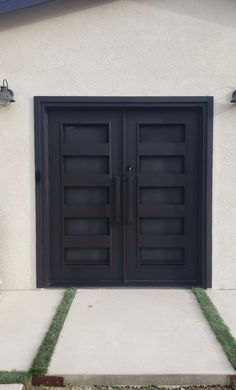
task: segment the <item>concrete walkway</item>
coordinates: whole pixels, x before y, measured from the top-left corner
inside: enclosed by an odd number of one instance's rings
[[[0,371],[9,371],[13,370],[26,371],[30,368],[33,360],[55,313],[57,307],[63,295],[63,290],[36,290],[34,291],[8,291],[2,292],[2,299],[0,303]]]
[[[157,384],[161,385],[192,384],[229,384],[229,375],[235,374],[222,349],[203,316],[194,296],[190,290],[178,290],[154,289],[79,289],[66,321],[50,365],[49,375],[63,375],[67,383],[85,385],[104,384]]]
[[[140,385],[144,384],[173,385],[229,384],[229,376],[235,374],[223,351],[202,314],[194,295],[190,290],[159,289],[155,288],[125,289],[79,289],[66,320],[52,359],[48,374],[65,376],[65,383],[84,385]],[[0,371],[28,370],[50,324],[57,307],[63,296],[63,290],[38,290],[34,291],[19,291],[3,292],[0,308]],[[236,291],[207,291],[232,333],[236,338]],[[0,390],[20,390],[22,385],[0,385]]]

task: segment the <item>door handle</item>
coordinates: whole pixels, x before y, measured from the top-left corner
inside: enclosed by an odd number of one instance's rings
[[[121,215],[120,198],[121,194],[120,193],[120,178],[119,176],[115,176],[113,179],[114,185],[114,191],[115,203],[114,218],[114,222],[117,223],[121,223]]]
[[[132,224],[133,222],[133,197],[134,179],[132,172],[133,168],[130,166],[127,168],[128,172],[128,173],[126,177],[127,183],[127,194],[126,213],[126,220],[128,224]]]

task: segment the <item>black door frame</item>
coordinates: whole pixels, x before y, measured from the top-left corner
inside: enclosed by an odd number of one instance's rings
[[[121,108],[125,109],[134,108],[158,108],[162,107],[177,108],[193,108],[201,111],[203,120],[202,127],[201,152],[201,195],[200,204],[202,227],[200,234],[201,247],[200,272],[201,273],[199,281],[201,286],[209,289],[212,285],[212,160],[213,138],[213,97],[125,97],[54,97],[36,96],[34,100],[35,136],[35,168],[36,190],[36,250],[37,272],[37,287],[50,287],[49,274],[49,250],[50,246],[49,237],[49,203],[48,199],[49,179],[48,175],[47,118],[47,111],[53,108],[104,108],[108,109]]]

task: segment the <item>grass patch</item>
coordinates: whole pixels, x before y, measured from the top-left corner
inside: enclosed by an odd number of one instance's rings
[[[0,384],[6,384],[19,383],[23,384],[29,382],[31,379],[31,374],[28,372],[18,371],[12,370],[14,371],[0,371]]]
[[[33,375],[46,375],[48,367],[53,353],[59,336],[65,320],[73,300],[77,290],[74,288],[70,288],[65,291],[63,298],[61,302],[58,307],[50,326],[47,333],[44,338],[42,343],[38,350],[36,357],[35,357],[31,367],[30,372]]]
[[[193,293],[195,294],[200,306],[203,313],[208,322],[216,336],[218,340],[221,344],[228,358],[234,369],[236,369],[236,339],[232,336],[228,327],[224,322],[216,308],[207,294],[204,289],[200,288],[193,288]]]

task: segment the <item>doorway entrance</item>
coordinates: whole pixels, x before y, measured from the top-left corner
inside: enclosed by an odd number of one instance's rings
[[[211,286],[211,159],[212,137],[212,98],[44,98],[36,97],[35,102],[36,177],[37,189],[37,244],[38,286],[91,285],[114,285]]]

